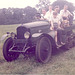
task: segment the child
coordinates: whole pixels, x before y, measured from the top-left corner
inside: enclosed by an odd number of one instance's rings
[[[60,28],[60,20],[58,16],[57,17],[57,12],[53,12],[53,15],[51,19],[51,25],[50,29],[55,31],[55,39],[56,45],[58,45],[57,42],[57,29]]]

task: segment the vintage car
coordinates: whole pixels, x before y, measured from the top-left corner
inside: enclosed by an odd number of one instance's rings
[[[32,51],[33,47],[34,48],[35,54],[36,59],[40,62],[45,63],[47,63],[50,59],[53,51],[56,51],[58,47],[56,44],[54,39],[55,35],[53,30],[50,30],[50,26],[49,22],[45,21],[38,21],[34,22],[23,24],[18,27],[17,26],[16,33],[7,33],[8,38],[6,40],[4,43],[3,48],[3,54],[4,58],[8,61],[12,61],[18,58],[21,53],[25,55],[26,52],[30,50]],[[73,32],[72,31],[72,30],[75,26],[70,26],[72,27],[68,27],[63,30],[64,32],[61,37],[63,36],[65,38],[64,40],[65,44],[64,46],[68,48],[72,47],[75,43],[75,36]],[[60,42],[59,37],[58,38],[58,42]],[[58,31],[58,32],[59,33],[61,30]]]

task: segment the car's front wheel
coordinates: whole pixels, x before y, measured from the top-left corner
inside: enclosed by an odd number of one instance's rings
[[[11,52],[9,50],[13,45],[13,41],[11,37],[9,38],[5,41],[5,42],[3,46],[3,54],[4,58],[8,61],[11,61],[17,59],[19,57],[19,53]]]
[[[43,63],[46,63],[50,60],[52,51],[52,47],[50,39],[46,36],[42,36],[44,37],[41,37],[37,43],[36,48],[36,54],[35,52],[36,56],[36,59]]]

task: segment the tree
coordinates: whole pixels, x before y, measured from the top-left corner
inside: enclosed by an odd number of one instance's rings
[[[32,22],[30,21],[34,20],[34,16],[36,15],[37,11],[36,9],[29,6],[28,6],[24,9],[24,13],[22,14],[25,14],[24,17],[25,20],[23,21],[28,22]]]
[[[0,24],[4,24],[2,25],[6,24],[4,25],[9,24],[19,24],[33,21],[34,19],[34,17],[37,12],[37,10],[36,9],[29,6],[25,7],[27,8],[11,8],[5,9],[7,8],[0,9]]]
[[[68,5],[68,9],[71,13],[75,10],[75,6],[73,5],[74,4],[65,0],[58,0],[54,2],[53,2],[52,6],[53,5],[54,8],[57,4],[58,6],[59,4],[60,10],[63,9],[64,5],[67,4]]]
[[[39,2],[36,6],[39,12],[41,12],[42,8],[46,8],[48,11],[48,7],[50,4],[50,0],[39,0]]]

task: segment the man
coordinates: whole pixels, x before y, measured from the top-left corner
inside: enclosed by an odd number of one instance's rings
[[[74,16],[69,12],[68,7],[67,5],[64,5],[64,7],[60,12],[61,17],[62,19],[65,18],[68,20],[69,20],[70,16]]]
[[[72,16],[72,14],[68,11],[68,6],[67,5],[64,5],[64,8],[60,11],[60,17],[62,19],[62,24],[61,24],[61,27],[65,28],[64,27],[66,27],[69,26],[69,19],[70,17],[69,16]],[[59,39],[59,44],[62,44],[62,45],[65,44],[65,42],[66,40],[64,39],[65,35],[64,36],[62,34],[66,32],[63,29],[58,30],[58,39]],[[64,23],[64,24],[63,24]],[[63,40],[64,39],[64,40]]]
[[[45,20],[44,16],[46,15],[46,9],[44,8],[42,9],[41,20]]]
[[[54,7],[54,11],[58,13],[59,13],[59,9],[60,9],[58,5]]]
[[[58,28],[60,28],[60,18],[59,20],[57,12],[53,12],[53,17],[51,19],[51,25],[50,29],[53,30],[54,30],[55,36],[55,41],[57,46],[60,46],[58,45],[57,32]]]
[[[58,17],[60,20],[61,23],[61,17],[59,12],[60,8],[58,5],[54,7],[54,12],[56,12]]]
[[[41,17],[40,13],[36,13],[35,18],[37,21],[41,19]]]
[[[51,21],[51,17],[53,13],[52,6],[50,4],[49,9],[46,13],[44,17],[44,18],[50,22]]]

